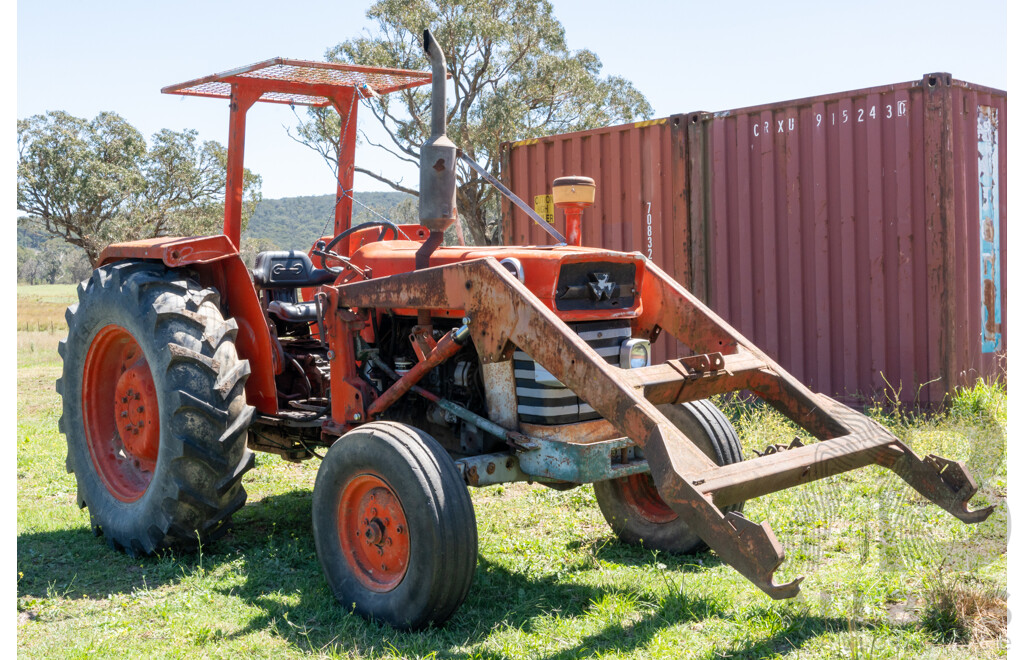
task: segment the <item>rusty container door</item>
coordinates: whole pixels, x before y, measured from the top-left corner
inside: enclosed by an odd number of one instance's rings
[[[672,120],[687,129],[690,187],[704,194],[691,196],[689,210],[690,233],[708,238],[693,260],[707,265],[694,271],[693,290],[706,296],[715,310],[810,387],[853,403],[895,392],[906,403],[938,405],[953,387],[1003,373],[1006,339],[1006,93],[957,81],[944,74],[928,74],[918,81],[717,113],[692,113]]]
[[[565,234],[565,215],[550,206],[551,182],[559,176],[582,175],[594,178],[597,186],[594,206],[584,212],[582,220],[582,245],[627,252],[641,252],[685,285],[688,280],[686,257],[688,240],[686,234],[685,207],[674,195],[686,180],[686,157],[673,150],[671,119],[657,119],[595,130],[502,144],[502,182]],[[503,198],[503,240],[506,245],[546,245],[555,242],[523,212]],[[677,355],[679,348],[672,339],[655,343],[653,359],[658,363]],[[683,181],[679,186],[673,184],[673,176]]]

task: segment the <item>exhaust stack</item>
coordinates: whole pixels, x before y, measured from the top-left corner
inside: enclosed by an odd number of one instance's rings
[[[419,223],[430,230],[430,236],[418,252],[416,258],[416,269],[429,266],[429,255],[442,243],[444,231],[456,220],[456,166],[457,160],[456,145],[446,136],[446,61],[444,55],[429,30],[424,30],[424,50],[432,66],[431,135],[421,148],[420,163]]]

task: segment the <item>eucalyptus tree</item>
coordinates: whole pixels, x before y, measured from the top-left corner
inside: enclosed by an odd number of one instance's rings
[[[195,130],[179,132],[164,129],[155,133],[150,147],[141,133],[117,113],[103,112],[90,121],[61,111],[53,111],[18,121],[17,209],[25,214],[18,220],[83,249],[94,267],[103,248],[111,242],[171,235],[187,236],[218,233],[222,222],[226,177],[226,149],[216,141],[199,142]],[[243,227],[260,199],[261,178],[245,170]]]
[[[446,55],[452,90],[447,111],[449,134],[462,151],[497,177],[499,171],[499,145],[504,142],[649,118],[653,110],[644,96],[626,79],[615,76],[601,77],[601,59],[590,49],[572,50],[567,46],[565,32],[547,0],[380,0],[371,6],[366,15],[377,23],[374,33],[342,42],[327,52],[328,61],[419,70],[428,67],[421,45],[423,30],[429,27]],[[418,87],[365,101],[387,137],[375,143],[363,131],[362,140],[391,154],[396,160],[418,164],[419,146],[430,134],[429,87]],[[501,240],[500,209],[496,191],[469,168],[459,164],[457,201],[460,217],[474,244],[492,244]],[[312,108],[296,136],[336,165],[340,122],[336,112]],[[358,166],[354,169],[413,196],[418,192],[393,177]]]

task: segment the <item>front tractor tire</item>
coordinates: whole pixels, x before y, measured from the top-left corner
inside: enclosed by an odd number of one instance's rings
[[[464,601],[471,585],[477,558],[477,530],[471,499],[452,459],[432,437],[412,427],[392,422],[372,422],[346,433],[331,446],[319,469],[313,492],[313,529],[316,548],[325,577],[335,597],[347,609],[406,631],[444,623]]]
[[[594,483],[595,496],[601,511],[609,525],[621,541],[649,549],[681,554],[693,554],[708,548],[703,541],[661,497],[649,472],[626,477]],[[722,412],[708,400],[658,406],[659,410],[702,451],[720,466],[742,461],[741,447],[735,430]],[[723,508],[723,512],[742,511],[743,502]]]
[[[230,517],[247,499],[240,477],[253,466],[254,455],[246,446],[247,427],[255,409],[245,403],[244,386],[249,374],[249,362],[239,359],[234,343],[238,325],[222,316],[217,292],[157,263],[125,261],[101,267],[77,287],[79,301],[67,309],[68,337],[58,346],[64,365],[56,387],[64,403],[59,426],[68,443],[67,469],[76,476],[79,506],[88,508],[94,533],[103,535],[110,546],[136,556],[166,548],[191,549],[200,541],[212,540],[226,531]]]

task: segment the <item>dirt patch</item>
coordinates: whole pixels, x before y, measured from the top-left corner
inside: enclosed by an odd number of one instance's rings
[[[916,623],[920,618],[918,611],[922,603],[915,597],[911,597],[906,601],[887,604],[886,609],[890,622],[895,625],[900,626]]]

